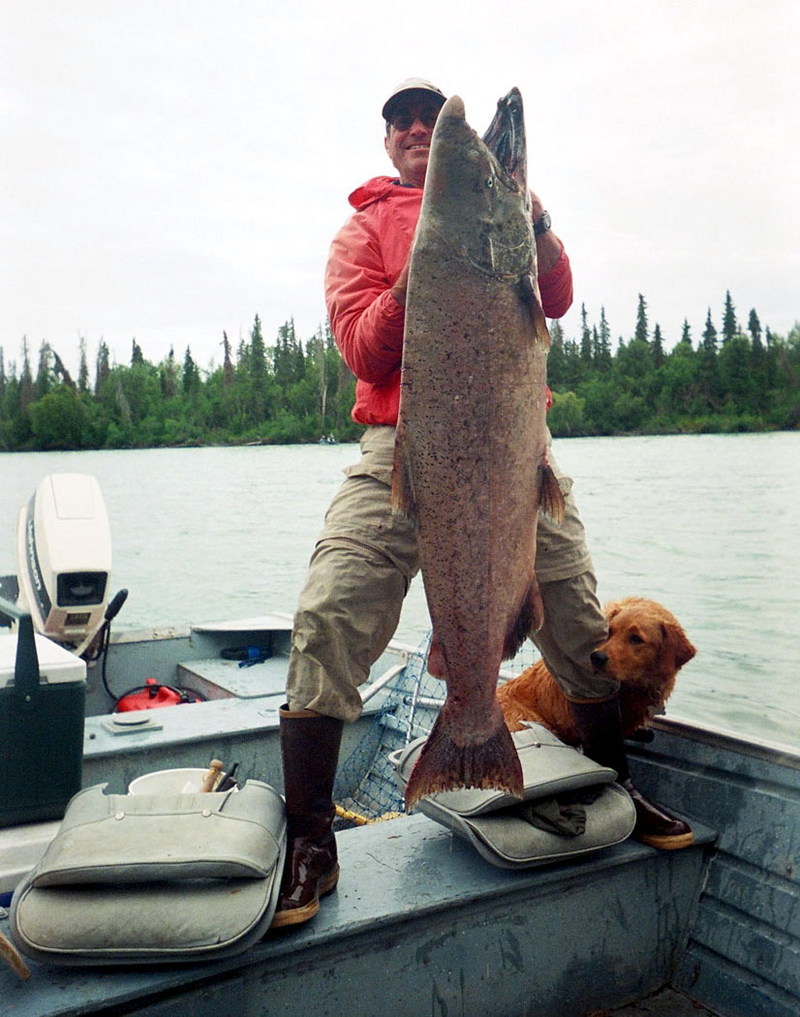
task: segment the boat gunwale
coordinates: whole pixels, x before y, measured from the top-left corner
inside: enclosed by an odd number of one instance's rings
[[[784,744],[768,742],[754,736],[741,734],[724,728],[693,722],[679,716],[671,717],[657,716],[651,722],[651,728],[672,736],[707,745],[715,748],[793,769],[800,770],[800,750]]]
[[[650,722],[650,728],[664,733],[764,761],[800,770],[800,749],[780,742],[771,742],[753,735],[737,732],[724,727],[705,723],[700,724],[680,715],[656,715]],[[194,633],[205,634],[239,631],[275,631],[277,621],[281,631],[289,631],[291,627],[291,615],[283,612],[271,612],[263,616],[220,623],[202,623],[174,626],[168,625],[118,631],[111,636],[111,646],[153,641],[190,639]],[[407,665],[412,658],[423,653],[420,647],[401,640],[392,639],[386,647],[385,654],[397,656],[399,662]],[[365,699],[385,684],[383,675],[379,675],[364,687]],[[512,673],[502,668],[499,680],[510,678]]]

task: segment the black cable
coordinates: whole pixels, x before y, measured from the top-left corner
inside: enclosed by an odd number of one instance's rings
[[[121,609],[128,597],[128,590],[124,588],[117,592],[108,605],[105,612],[103,625],[100,634],[100,648],[97,655],[102,656],[101,675],[103,685],[110,699],[116,703],[118,698],[112,693],[108,684],[106,670],[108,650],[110,641],[110,631],[111,623]]]
[[[128,696],[140,691],[151,690],[154,697],[157,693],[158,689],[165,688],[179,696],[179,705],[205,701],[205,697],[192,689],[169,686],[162,683],[133,687],[117,697],[111,690],[107,678],[107,663],[111,623],[123,606],[128,596],[128,589],[121,589],[112,599],[106,608],[103,625],[99,631],[99,649],[92,659],[96,660],[102,656],[101,673],[102,684],[107,694],[114,704],[111,712],[115,712],[119,703]]]

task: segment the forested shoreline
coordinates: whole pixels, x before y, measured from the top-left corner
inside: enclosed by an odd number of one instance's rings
[[[28,337],[21,339],[18,361],[0,346],[0,451],[108,449],[256,443],[274,444],[357,439],[362,429],[350,420],[355,381],[337,350],[327,323],[306,341],[298,337],[292,320],[281,326],[271,346],[265,340],[258,314],[248,335],[235,350],[223,332],[221,363],[200,367],[188,347],[180,358],[172,348],[158,364],[148,361],[134,338],[128,364],[113,363],[107,343],[101,339],[91,369],[85,340],[81,340],[78,378],[72,378],[59,353],[45,339],[40,343],[35,369]],[[613,339],[603,308],[597,323],[590,323],[584,306],[579,337],[566,337],[559,322],[552,322],[548,380],[555,401],[547,419],[554,436],[728,432],[796,429],[800,424],[800,322],[784,337],[763,328],[755,308],[741,325],[730,294],[726,293],[719,330],[709,309],[703,333],[695,340],[686,320],[679,340],[668,350],[658,324],[650,328],[645,298],[639,294],[634,336]]]

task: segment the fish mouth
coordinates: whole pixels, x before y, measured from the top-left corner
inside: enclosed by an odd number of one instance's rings
[[[523,194],[527,189],[526,140],[523,105],[521,94],[517,87],[513,87],[507,94],[498,101],[495,116],[483,136],[483,142],[492,153],[502,169],[517,185]]]

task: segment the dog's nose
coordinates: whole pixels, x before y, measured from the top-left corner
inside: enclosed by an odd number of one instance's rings
[[[593,666],[599,670],[603,670],[608,662],[609,658],[605,652],[598,650],[591,652],[590,658]]]

